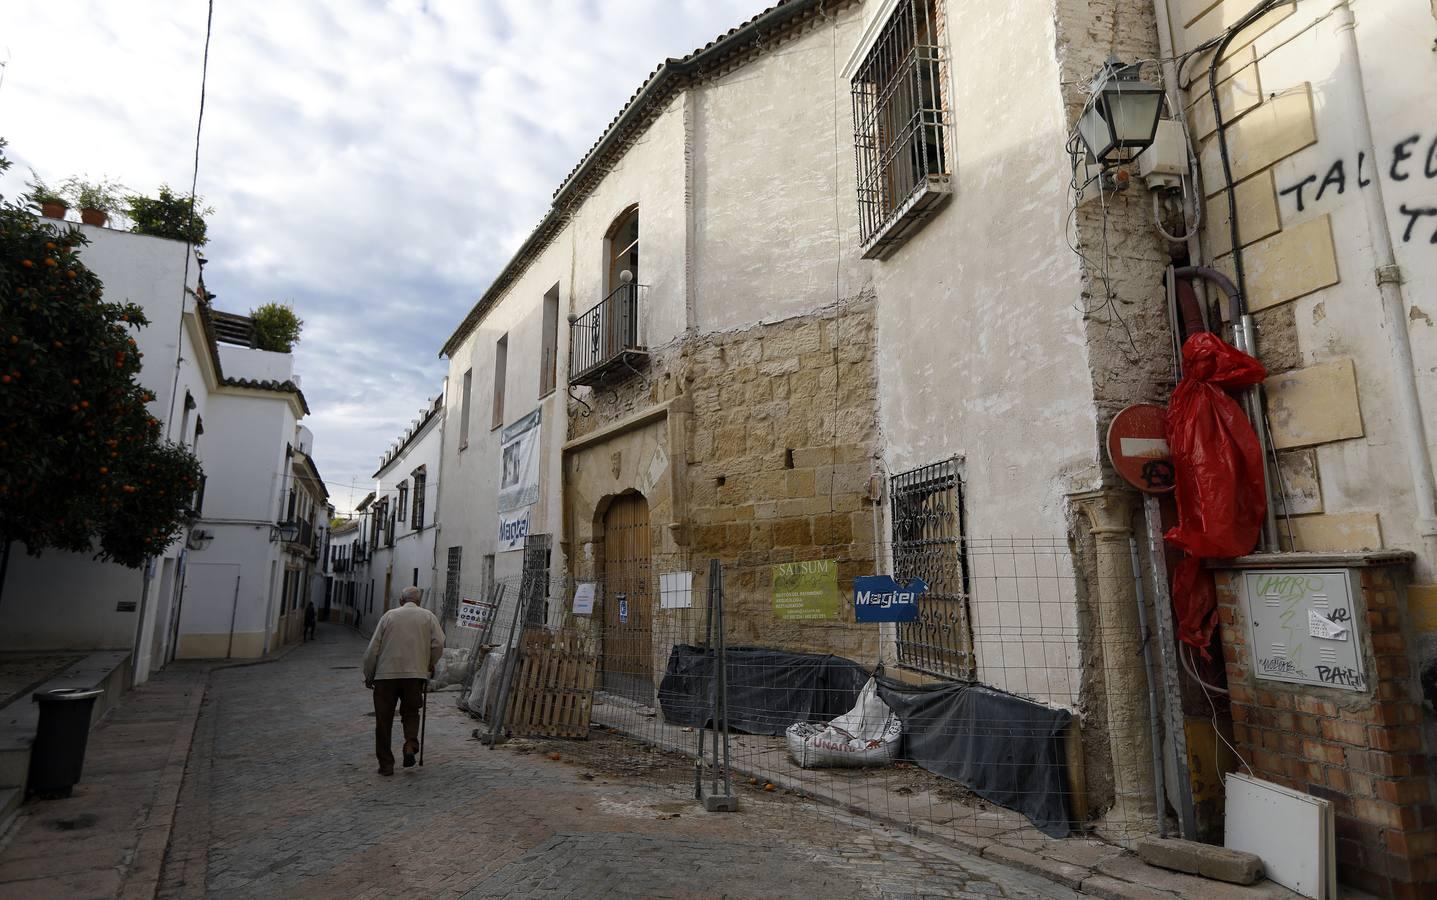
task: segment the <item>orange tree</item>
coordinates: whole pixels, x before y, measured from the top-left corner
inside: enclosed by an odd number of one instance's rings
[[[11,545],[18,542],[34,555],[47,548],[95,553],[98,558],[134,568],[164,551],[192,514],[191,504],[202,475],[199,463],[188,449],[162,439],[160,422],[146,409],[156,396],[136,382],[142,358],[132,334],[148,322],[137,304],[105,302],[101,281],[79,259],[86,238],[77,228],[39,218],[25,205],[0,197],[0,539],[6,560]],[[9,166],[0,140],[0,171]]]

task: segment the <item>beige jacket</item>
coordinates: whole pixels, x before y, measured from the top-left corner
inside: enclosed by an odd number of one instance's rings
[[[387,612],[381,617],[369,643],[363,662],[363,670],[366,681],[412,678],[429,678],[431,671],[441,656],[445,641],[441,626],[433,614],[412,602],[406,602],[400,607]]]

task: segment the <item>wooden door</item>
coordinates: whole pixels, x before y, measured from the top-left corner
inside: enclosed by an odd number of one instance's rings
[[[603,655],[604,689],[647,704],[654,703],[651,595],[650,582],[651,576],[649,511],[646,499],[638,494],[626,494],[614,500],[604,518],[605,579],[603,604],[604,626]]]

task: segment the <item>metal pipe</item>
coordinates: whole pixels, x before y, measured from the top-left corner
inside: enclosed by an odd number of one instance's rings
[[[1412,477],[1417,516],[1417,529],[1425,550],[1422,563],[1430,573],[1437,564],[1437,487],[1420,399],[1400,271],[1396,259],[1381,178],[1374,176],[1362,194],[1375,266],[1375,278],[1381,298],[1384,331],[1387,331],[1402,439]],[[1348,85],[1355,114],[1348,117],[1358,140],[1359,158],[1377,159],[1353,14],[1347,0],[1339,0],[1334,30],[1345,43],[1340,64],[1346,77],[1333,80]]]
[[[1159,714],[1150,636],[1148,629],[1142,576],[1136,538],[1129,537],[1129,545],[1144,663],[1146,675],[1149,712],[1149,726],[1155,790],[1155,811],[1160,838],[1167,838],[1165,769],[1162,756],[1162,743],[1159,725]]]

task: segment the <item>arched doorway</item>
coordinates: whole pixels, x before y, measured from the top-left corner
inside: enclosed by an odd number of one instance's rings
[[[654,701],[651,596],[651,546],[648,502],[641,494],[632,493],[619,496],[612,501],[603,518],[605,592],[603,607],[603,689],[649,705]]]

